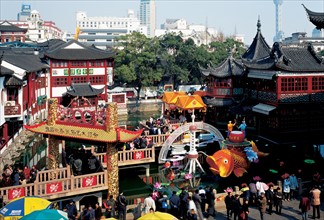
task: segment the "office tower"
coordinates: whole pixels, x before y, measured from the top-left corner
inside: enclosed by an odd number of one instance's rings
[[[156,15],[155,10],[156,12],[155,0],[140,0],[140,19],[141,25],[143,25],[147,26],[148,35],[149,37],[153,37],[155,36],[156,22]]]

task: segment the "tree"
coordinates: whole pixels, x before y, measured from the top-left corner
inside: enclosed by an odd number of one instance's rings
[[[173,88],[175,88],[180,84],[188,82],[189,78],[188,77],[188,71],[180,66],[176,61],[178,56],[179,56],[179,52],[183,46],[183,42],[182,35],[180,34],[176,35],[175,33],[167,33],[160,38],[161,51],[160,52],[160,57],[163,70],[164,71],[163,80],[169,82],[173,84]]]
[[[158,62],[158,58],[157,53],[159,50],[159,41],[155,38],[148,39],[145,35],[136,32],[132,32],[132,33],[121,37],[116,40],[120,43],[115,60],[115,77],[116,81],[121,82],[125,82],[134,87],[137,92],[137,98],[138,100],[142,87],[153,86],[155,82],[160,81],[162,76],[162,70]]]

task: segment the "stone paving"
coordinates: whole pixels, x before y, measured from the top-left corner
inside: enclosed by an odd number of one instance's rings
[[[298,220],[302,219],[301,217],[301,213],[298,207],[299,205],[299,200],[293,200],[291,201],[283,201],[283,206],[281,215],[276,214],[275,212],[271,215],[270,216],[267,212],[265,215],[265,219],[268,220]],[[216,209],[217,213],[215,217],[210,217],[206,219],[208,220],[227,220],[225,206],[222,204],[216,204]],[[255,207],[250,207],[249,209],[250,213],[249,216],[249,220],[258,220],[260,219],[260,215],[258,209]],[[322,198],[320,209],[321,219],[322,220],[324,220],[324,202]],[[127,215],[127,220],[133,220],[133,216],[130,212]],[[313,210],[311,206],[311,210],[308,213],[309,219],[311,219]]]
[[[299,200],[294,200],[290,201],[283,201],[283,206],[281,215],[276,214],[275,211],[272,215],[266,214],[265,215],[265,219],[269,220],[298,220],[302,219],[301,217],[301,213],[298,207],[299,205]],[[249,220],[256,220],[260,219],[260,215],[258,209],[255,207],[250,207],[249,209],[250,213],[249,216]],[[224,220],[227,219],[226,216],[226,211],[225,207],[220,207],[215,218],[214,219],[220,220]],[[321,203],[321,209],[320,207],[321,213],[321,219],[323,220],[324,218],[324,203],[322,200]],[[311,206],[311,210],[307,213],[310,219],[312,217],[312,213],[313,211]],[[208,220],[212,220],[213,218],[208,218]]]

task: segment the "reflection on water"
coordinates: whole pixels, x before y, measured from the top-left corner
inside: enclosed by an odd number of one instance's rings
[[[127,125],[128,129],[132,130],[139,125],[139,122],[142,121],[149,119],[149,117],[154,116],[152,117],[157,118],[161,116],[161,103],[157,103],[153,102],[155,103],[139,103],[138,105],[134,104],[129,104],[128,107],[128,115],[124,117],[123,116],[119,117],[119,125]]]

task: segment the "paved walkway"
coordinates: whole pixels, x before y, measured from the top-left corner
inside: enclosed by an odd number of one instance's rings
[[[294,200],[290,201],[283,201],[283,206],[281,215],[274,213],[272,215],[266,214],[265,216],[267,220],[300,220],[301,218],[301,214],[299,208],[298,209],[299,204],[299,200]],[[258,209],[254,207],[250,207],[249,210],[250,211],[249,220],[256,220],[260,219],[260,215]],[[215,219],[219,220],[223,220],[227,219],[226,216],[226,210],[223,208],[219,210],[217,210],[218,212],[215,218]],[[321,219],[324,219],[324,205],[322,200],[321,209]],[[312,217],[312,206],[311,209],[308,213],[309,217]],[[211,220],[212,218],[207,219]]]
[[[299,200],[293,200],[291,201],[283,201],[283,206],[281,215],[276,214],[275,211],[272,215],[266,214],[265,215],[265,219],[268,220],[298,220],[302,219],[300,211],[298,207],[299,205]],[[216,205],[217,209],[217,213],[215,217],[210,217],[206,220],[227,220],[226,214],[226,210],[224,205]],[[258,209],[255,207],[250,207],[249,209],[250,213],[249,216],[249,220],[258,220],[260,219],[260,215]],[[321,220],[324,219],[324,201],[321,201],[321,209],[320,207]],[[130,212],[127,215],[127,220],[133,220],[133,216]],[[312,216],[312,206],[311,209],[308,213],[309,218],[313,217]]]

